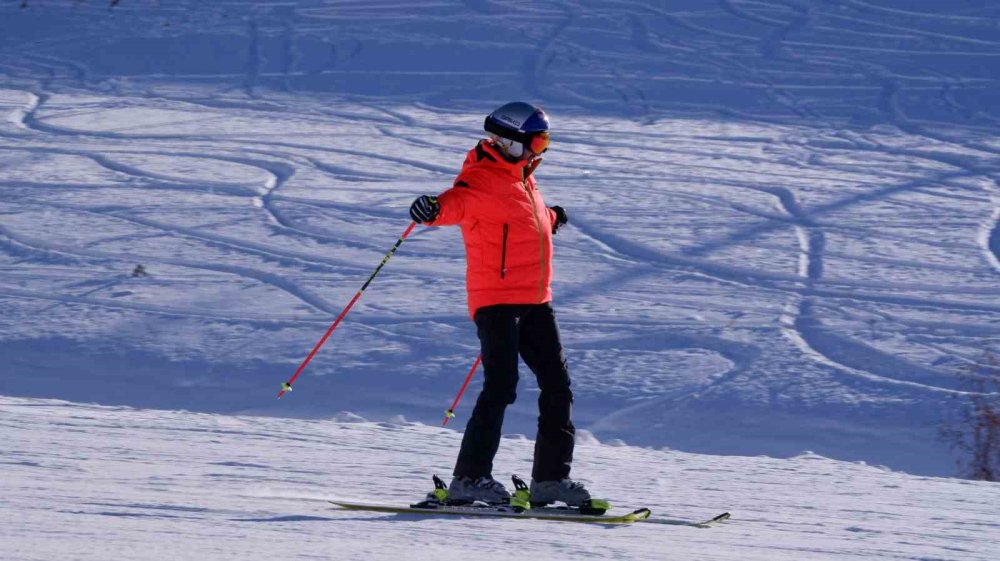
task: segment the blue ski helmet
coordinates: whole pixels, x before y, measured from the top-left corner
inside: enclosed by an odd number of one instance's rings
[[[540,154],[547,150],[549,142],[549,120],[542,109],[526,102],[513,102],[504,105],[494,111],[485,118],[484,128],[500,145],[509,155],[515,158],[522,158],[525,146],[536,154]]]

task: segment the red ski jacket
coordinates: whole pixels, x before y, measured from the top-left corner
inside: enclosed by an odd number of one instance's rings
[[[549,302],[552,297],[551,289],[553,245],[552,236],[555,213],[546,207],[526,161],[511,163],[504,159],[490,141],[483,140],[467,154],[463,167],[452,187],[439,196],[440,212],[435,220],[426,224],[433,226],[460,225],[466,249],[468,306],[470,315],[474,318],[478,308],[498,304],[532,304]]]

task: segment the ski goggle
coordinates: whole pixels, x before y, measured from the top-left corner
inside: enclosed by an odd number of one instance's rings
[[[550,135],[548,131],[541,131],[530,136],[527,146],[534,154],[542,154],[548,149],[550,142]]]

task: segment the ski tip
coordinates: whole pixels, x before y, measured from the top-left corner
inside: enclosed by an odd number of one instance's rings
[[[693,524],[695,527],[704,528],[710,528],[718,523],[720,523],[728,520],[731,518],[731,514],[729,512],[725,512],[701,523]]]
[[[631,516],[632,516],[634,520],[643,520],[647,519],[651,516],[652,512],[649,508],[641,508],[634,511]]]

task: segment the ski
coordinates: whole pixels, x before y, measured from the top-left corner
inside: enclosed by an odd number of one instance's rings
[[[591,499],[578,507],[556,506],[544,506],[532,502],[528,485],[516,475],[512,476],[515,491],[507,504],[494,505],[478,502],[470,503],[459,503],[449,499],[448,489],[443,480],[435,475],[433,479],[435,489],[421,502],[407,506],[347,502],[332,500],[328,502],[341,509],[348,510],[429,516],[439,515],[537,519],[571,522],[606,524],[629,524],[641,521],[662,524],[706,528],[729,519],[731,514],[725,512],[702,522],[660,518],[652,519],[650,508],[639,508],[623,514],[609,515],[605,513],[612,508],[608,501],[600,499]]]
[[[573,509],[548,507],[520,510],[508,505],[497,506],[451,505],[412,505],[408,507],[335,501],[328,501],[338,507],[345,510],[365,511],[424,516],[467,516],[534,519],[603,524],[629,524],[637,522],[700,528],[710,528],[731,518],[730,513],[725,512],[706,520],[699,521],[663,518],[652,518],[650,509],[642,508],[620,515],[603,515],[583,514]]]
[[[709,528],[730,519],[732,515],[728,512],[724,512],[714,517],[703,521],[695,521],[679,519],[653,518],[646,520],[647,523],[669,525],[686,526],[700,528]]]
[[[523,509],[506,505],[451,505],[429,502],[420,503],[407,507],[334,501],[329,501],[341,509],[349,510],[430,516],[441,515],[536,519],[571,522],[606,524],[628,524],[648,519],[652,512],[647,508],[642,508],[620,515],[581,514],[577,509],[550,507]]]

